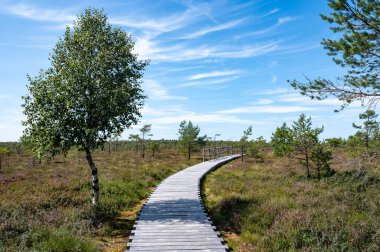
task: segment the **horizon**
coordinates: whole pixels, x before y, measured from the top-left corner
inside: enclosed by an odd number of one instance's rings
[[[313,127],[325,126],[321,138],[341,137],[345,139],[356,132],[351,123],[360,121],[358,115],[366,110],[357,102],[339,113],[333,111],[340,108],[341,102],[334,98],[318,101],[301,95],[288,84],[287,80],[323,77],[333,80],[344,75],[346,70],[335,64],[320,44],[323,38],[337,37],[329,30],[330,25],[319,17],[320,13],[326,14],[330,12],[326,1],[278,1],[237,1],[233,3],[222,1],[205,2],[177,1],[131,1],[127,3],[120,1],[97,2],[91,7],[103,9],[112,25],[120,27],[132,36],[135,43],[135,52],[143,59],[152,60],[144,74],[142,87],[148,98],[141,112],[142,116],[140,124],[124,131],[120,140],[127,140],[129,135],[136,133],[143,124],[152,124],[152,139],[177,139],[179,124],[182,120],[190,120],[201,128],[201,134],[213,138],[215,134],[220,134],[216,140],[239,140],[245,129],[252,125],[254,138],[261,136],[268,140],[277,127],[286,122],[289,126],[303,113],[312,117]],[[18,141],[22,134],[22,96],[27,94],[27,75],[36,76],[39,70],[49,67],[49,54],[58,40],[63,34],[66,25],[71,25],[76,16],[89,6],[90,1],[83,2],[67,1],[63,3],[52,3],[48,1],[12,2],[5,1],[0,3],[0,21],[5,25],[0,28],[2,34],[7,34],[0,41],[1,64],[0,75],[0,141]]]

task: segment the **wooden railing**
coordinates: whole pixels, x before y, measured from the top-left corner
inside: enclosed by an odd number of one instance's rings
[[[232,146],[221,146],[223,147],[218,147],[202,149],[203,162],[205,162],[207,157],[209,161],[210,160],[213,158],[215,158],[227,155],[241,154],[242,160],[243,162],[243,158],[245,154],[245,149],[241,146],[242,147]]]

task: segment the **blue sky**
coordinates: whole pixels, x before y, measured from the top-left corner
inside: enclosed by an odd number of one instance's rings
[[[17,141],[22,133],[21,121],[23,117],[21,96],[27,94],[27,74],[35,76],[40,69],[46,69],[49,65],[48,57],[58,39],[63,33],[66,25],[70,25],[75,17],[87,7],[103,8],[112,24],[120,27],[132,35],[135,42],[135,51],[143,59],[150,59],[151,63],[145,73],[142,86],[149,98],[142,112],[141,124],[123,133],[122,138],[126,139],[130,133],[136,133],[143,123],[152,123],[153,139],[176,138],[180,120],[190,120],[201,127],[201,133],[212,137],[216,134],[221,134],[217,139],[238,140],[248,126],[253,125],[253,137],[263,136],[269,139],[275,128],[285,122],[291,123],[302,113],[312,116],[314,126],[325,126],[323,137],[346,137],[354,132],[352,122],[357,121],[358,113],[362,111],[359,104],[354,104],[342,112],[334,114],[333,110],[339,108],[340,102],[332,98],[322,101],[314,101],[300,95],[290,87],[286,80],[304,80],[306,76],[312,78],[320,76],[333,79],[344,74],[344,70],[334,64],[320,44],[321,39],[336,37],[329,29],[329,25],[319,17],[319,13],[329,13],[327,1],[302,0],[204,1],[161,0],[99,1],[0,1],[0,141]]]

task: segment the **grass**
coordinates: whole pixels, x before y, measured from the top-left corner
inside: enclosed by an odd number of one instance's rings
[[[239,251],[380,251],[380,170],[377,163],[363,164],[355,162],[346,155],[344,151],[336,152],[333,167],[337,172],[332,176],[319,180],[305,178],[304,170],[291,160],[275,158],[268,154],[263,163],[257,163],[249,159],[244,162],[237,160],[220,168],[206,177],[203,190],[209,214],[232,249]],[[145,199],[154,187],[164,178],[186,167],[199,162],[199,157],[189,160],[177,156],[174,149],[165,150],[153,157],[149,155],[144,160],[131,151],[123,151],[113,152],[109,155],[107,151],[95,151],[94,156],[99,171],[101,188],[101,204],[96,212],[91,206],[91,181],[90,170],[82,153],[72,152],[66,157],[57,157],[52,161],[39,164],[28,154],[12,154],[10,158],[10,168],[4,165],[0,173],[0,251],[124,251],[136,216]]]
[[[10,158],[10,168],[4,167],[0,172],[0,251],[125,251],[130,232],[136,216],[144,200],[155,186],[164,178],[201,160],[196,158],[190,160],[177,156],[175,150],[165,150],[152,157],[148,154],[146,159],[142,159],[133,152],[120,151],[110,153],[98,150],[94,154],[95,162],[99,170],[101,193],[100,205],[98,210],[94,210],[91,206],[91,174],[83,153],[73,151],[66,157],[57,157],[48,163],[44,161],[40,164],[34,161],[29,154],[13,154]]]
[[[376,164],[372,167],[358,169],[358,164],[351,164],[343,152],[335,155],[333,167],[337,172],[331,176],[320,180],[314,179],[309,180],[305,178],[304,170],[294,161],[282,158],[274,158],[269,154],[264,163],[256,163],[248,159],[247,162],[235,161],[219,169],[207,176],[204,183],[205,202],[212,219],[227,241],[229,246],[235,251],[380,251],[380,174]]]

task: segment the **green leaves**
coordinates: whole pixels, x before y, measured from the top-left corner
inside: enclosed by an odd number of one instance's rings
[[[327,54],[333,57],[334,62],[347,69],[347,74],[338,80],[337,83],[321,78],[314,80],[307,79],[306,83],[295,81],[289,81],[294,88],[300,90],[301,94],[306,95],[314,99],[324,99],[328,96],[334,96],[343,102],[341,109],[343,109],[355,100],[361,101],[363,106],[371,107],[376,104],[380,97],[380,33],[380,2],[377,0],[329,0],[329,5],[332,11],[329,15],[321,15],[321,17],[332,25],[330,29],[337,34],[337,39],[323,39],[322,44],[327,51]]]
[[[318,176],[320,176],[321,167],[329,164],[323,160],[329,160],[333,157],[327,153],[319,141],[319,136],[323,131],[323,127],[319,128],[312,128],[311,116],[307,118],[305,114],[301,114],[298,120],[294,122],[292,126],[288,127],[285,122],[280,128],[279,126],[272,135],[272,143],[274,155],[280,157],[288,156],[298,160],[306,169],[307,178],[310,178],[310,173],[311,161],[313,161],[315,166],[318,171]]]
[[[248,130],[243,131],[243,135],[240,140],[240,143],[244,145],[246,144],[249,138],[252,134],[252,126],[250,126],[246,129]]]
[[[275,132],[272,135],[271,139],[273,148],[273,152],[275,156],[279,157],[283,157],[287,155],[290,151],[291,149],[291,145],[293,138],[291,129],[285,123],[280,127],[277,127]]]
[[[362,144],[363,144],[368,148],[372,147],[372,145],[377,145],[379,132],[380,130],[380,125],[378,121],[376,121],[377,116],[378,116],[374,110],[367,110],[365,113],[359,114],[359,119],[364,120],[363,125],[357,125],[353,122],[353,127],[359,130],[353,137],[356,140]],[[354,140],[351,137],[351,141]]]
[[[42,70],[35,78],[29,77],[28,95],[24,97],[24,113],[27,118],[23,123],[26,127],[24,134],[33,143],[35,152],[48,152],[54,155],[59,152],[67,152],[71,146],[80,146],[90,149],[96,148],[114,135],[118,135],[125,129],[138,122],[140,115],[139,109],[142,107],[145,97],[140,86],[143,71],[149,62],[137,60],[137,55],[132,53],[134,44],[130,36],[119,28],[114,27],[109,24],[106,16],[102,11],[89,8],[79,15],[72,28],[67,27],[64,34],[57,43],[50,56],[51,66],[46,70]]]
[[[190,158],[191,152],[198,143],[200,143],[204,142],[207,138],[207,136],[202,137],[198,138],[200,132],[200,128],[196,125],[196,126],[190,121],[188,122],[185,120],[180,123],[180,124],[178,132],[179,134],[179,144],[180,148],[184,153],[186,150],[188,154],[188,158]]]

